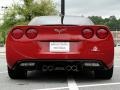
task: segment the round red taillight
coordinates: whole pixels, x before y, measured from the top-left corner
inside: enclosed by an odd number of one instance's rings
[[[97,30],[97,34],[96,32],[97,37],[101,39],[105,39],[108,35],[108,31],[104,29],[101,29]]]
[[[89,39],[93,37],[94,33],[92,29],[83,29],[82,32],[83,37],[87,39]]]
[[[38,31],[35,29],[28,29],[26,32],[26,36],[30,39],[35,39],[33,38],[37,37]]]
[[[23,30],[19,29],[14,29],[16,30],[13,30],[11,34],[12,34],[12,35],[15,39],[19,39],[22,38],[23,34],[24,34]]]

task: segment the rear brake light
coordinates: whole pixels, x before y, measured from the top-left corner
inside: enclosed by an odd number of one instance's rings
[[[105,39],[108,35],[108,31],[104,29],[101,29],[97,30],[97,34],[96,32],[97,37],[101,39]]]
[[[89,39],[93,37],[94,33],[92,29],[83,29],[82,32],[83,37],[87,39]]]
[[[19,29],[14,29],[16,30],[13,30],[11,34],[12,34],[12,35],[15,39],[19,39],[22,38],[23,34],[24,34],[23,30]]]
[[[26,36],[30,39],[35,39],[33,38],[37,37],[38,31],[35,29],[28,29],[26,32]]]

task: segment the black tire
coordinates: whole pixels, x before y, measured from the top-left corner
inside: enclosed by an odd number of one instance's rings
[[[111,79],[113,75],[113,66],[111,69],[107,70],[96,70],[94,71],[95,75],[95,78],[100,79]]]
[[[27,71],[18,69],[12,70],[8,67],[8,74],[11,79],[23,79],[27,78]]]

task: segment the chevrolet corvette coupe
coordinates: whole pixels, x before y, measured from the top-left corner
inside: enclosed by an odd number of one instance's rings
[[[64,20],[62,25],[61,20],[59,16],[41,16],[35,18],[31,20],[29,24],[25,26],[17,26],[11,29],[9,33],[8,34],[6,42],[6,54],[8,71],[9,77],[13,79],[26,78],[27,76],[27,71],[35,70],[46,71],[50,72],[53,71],[57,71],[76,72],[88,70],[89,71],[94,71],[95,77],[98,78],[109,79],[112,77],[113,71],[114,49],[114,44],[112,35],[108,27],[100,25],[94,25],[92,21],[89,19],[84,17],[74,16],[64,16]]]

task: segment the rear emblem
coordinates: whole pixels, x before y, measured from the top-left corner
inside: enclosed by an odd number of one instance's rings
[[[59,33],[60,34],[65,31],[67,30],[65,29],[54,29],[54,31]]]
[[[99,51],[98,47],[96,46],[95,45],[91,51],[95,52]]]

